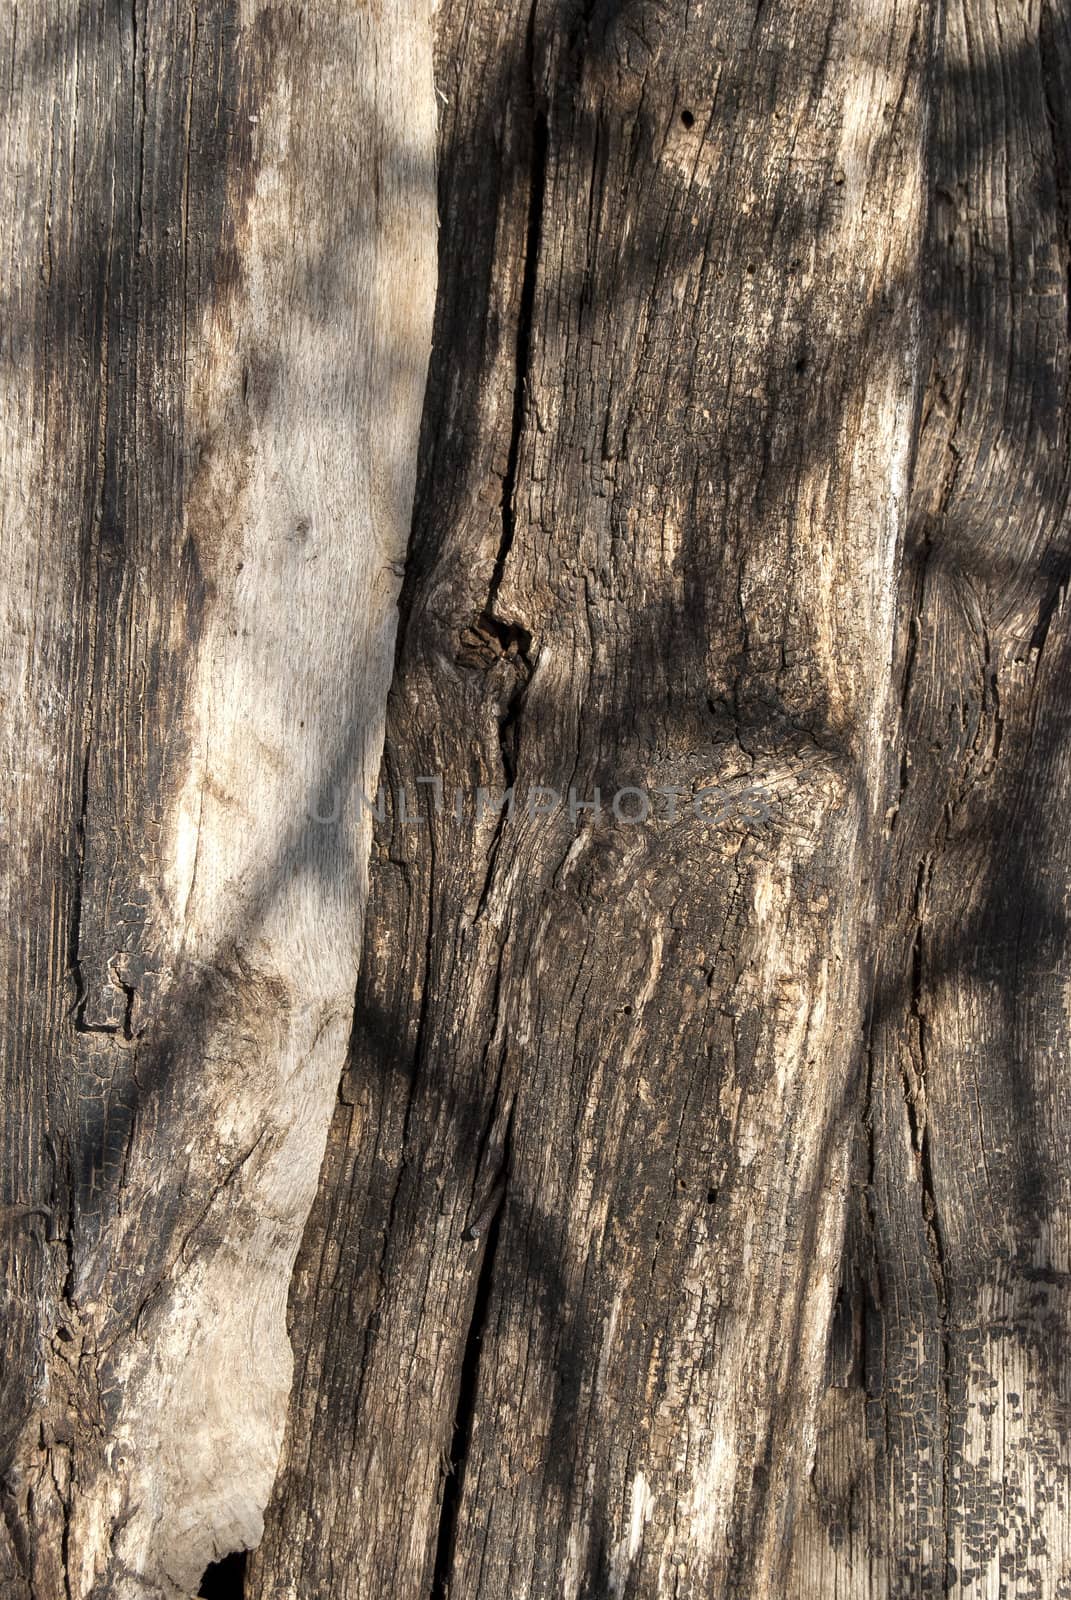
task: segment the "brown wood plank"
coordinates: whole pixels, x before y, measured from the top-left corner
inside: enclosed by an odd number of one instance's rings
[[[889,748],[895,608],[918,372],[919,270],[931,13],[918,7],[637,4],[446,5],[439,15],[441,278],[421,477],[383,779],[424,822],[378,826],[353,1052],[291,1298],[298,1370],[283,1470],[247,1586],[254,1596],[500,1596],[777,1594],[785,1575],[788,1530],[806,1479],[838,1273],[852,1121],[861,1105],[864,950],[877,892],[875,851],[897,778]],[[620,787],[680,789],[679,820],[623,826],[609,808]],[[603,813],[528,815],[530,789],[603,797]],[[476,789],[515,786],[513,820],[474,819]],[[716,787],[727,812],[709,825],[689,814],[697,790]],[[417,780],[437,775],[447,787],[443,814]]]

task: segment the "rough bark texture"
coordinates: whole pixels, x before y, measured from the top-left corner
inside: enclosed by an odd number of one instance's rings
[[[898,789],[895,604],[918,395],[920,262],[934,22],[928,6],[825,1],[799,6],[538,3],[520,12],[491,0],[449,0],[439,16],[441,270],[436,341],[383,782],[396,801],[376,835],[354,1044],[292,1293],[297,1372],[284,1464],[246,1589],[256,1597],[369,1596],[423,1597],[780,1595],[788,1582],[792,1525],[808,1496],[865,1062],[863,1031],[880,872]],[[621,787],[679,789],[638,826],[615,818],[610,800]],[[604,809],[529,815],[530,790],[541,784]],[[513,787],[515,816],[476,818],[476,789]]]
[[[2,972],[4,1363],[0,1373],[1,1593],[43,1600],[190,1594],[215,1554],[256,1540],[276,1463],[291,1372],[284,1312],[293,1259],[310,1203],[350,1028],[365,890],[369,818],[351,799],[375,782],[411,501],[435,284],[434,100],[429,4],[410,0],[390,8],[132,1],[128,6],[4,2],[0,91],[4,117],[0,212],[4,216],[0,567],[3,571]]]

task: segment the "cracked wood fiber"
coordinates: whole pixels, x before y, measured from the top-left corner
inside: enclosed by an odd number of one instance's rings
[[[821,1410],[820,1437],[792,1596],[1061,1600],[1071,1595],[1071,1480],[1069,1476],[1071,1260],[1068,1142],[1071,1108],[1067,1015],[1071,645],[1064,599],[1071,572],[1071,469],[1069,244],[1071,240],[1071,36],[1063,7],[960,0],[948,8],[933,155],[927,311],[931,357],[923,411],[901,614],[901,791],[890,819],[887,876],[870,1031],[866,1114],[838,1313],[837,1367]]]
[[[0,38],[2,274],[0,504],[4,1020],[2,1039],[4,1360],[0,1373],[0,1594],[37,1600],[191,1595],[213,1557],[257,1538],[277,1459],[291,1374],[284,1301],[346,1053],[365,896],[369,817],[352,799],[375,784],[411,506],[435,286],[434,90],[427,0],[369,8],[210,0],[96,5],[3,0]]]
[[[867,962],[889,812],[897,795],[897,596],[920,377],[920,271],[933,42],[929,6],[822,1],[792,8],[539,0],[529,11],[484,0],[447,0],[439,13],[441,275],[420,476],[382,778],[423,821],[407,826],[396,804],[376,829],[353,1046],[290,1299],[296,1373],[282,1467],[245,1587],[258,1600],[379,1597],[764,1596],[786,1592],[793,1527],[808,1501],[864,1071]],[[679,820],[621,826],[609,803],[621,786],[680,789]],[[526,815],[531,785],[603,797],[603,813]],[[702,787],[737,800],[749,785],[767,796],[763,813],[730,804],[720,824],[696,821],[688,801]],[[475,789],[516,785],[513,820],[473,817]]]

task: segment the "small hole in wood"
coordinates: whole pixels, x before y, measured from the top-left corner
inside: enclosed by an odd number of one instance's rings
[[[239,1550],[210,1565],[204,1573],[198,1592],[199,1600],[241,1600],[244,1595],[247,1552]]]
[[[709,1187],[706,1198],[708,1204],[713,1204],[717,1200],[718,1190],[716,1187]]]
[[[688,109],[683,109],[680,114],[680,120],[682,124],[686,129],[690,129],[695,124],[695,117],[693,112]]]

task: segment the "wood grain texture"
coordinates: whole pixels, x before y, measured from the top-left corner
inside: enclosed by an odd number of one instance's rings
[[[4,572],[3,971],[5,1350],[0,1407],[5,1519],[0,1592],[42,1600],[190,1594],[213,1556],[256,1540],[276,1461],[291,1371],[283,1311],[293,1258],[309,1206],[350,1027],[365,895],[369,818],[353,797],[372,788],[380,754],[434,300],[436,235],[431,14],[425,0],[378,8],[240,3],[25,4],[3,6],[4,217],[0,563]]]
[[[383,785],[407,796],[377,828],[353,1048],[291,1297],[296,1376],[283,1466],[246,1588],[260,1600],[322,1595],[415,1597],[775,1595],[784,1591],[794,1516],[806,1494],[837,1285],[854,1121],[862,1105],[866,959],[886,813],[895,800],[895,607],[919,377],[919,274],[933,16],[925,6],[550,3],[523,9],[449,0],[439,14],[441,272],[418,501],[389,716]],[[620,824],[609,804],[620,787],[679,790],[679,818]],[[528,814],[528,794],[538,785],[603,801],[603,812]],[[475,816],[475,791],[515,786],[513,819]],[[727,801],[720,823],[697,822],[689,801],[703,787]]]
[[[901,787],[889,825],[889,858],[870,1036],[868,1106],[841,1298],[839,1368],[825,1401],[807,1519],[799,1534],[793,1595],[900,1600],[951,1595],[958,1600],[1060,1600],[1071,1593],[1069,1424],[1069,1091],[1067,958],[1069,637],[1064,595],[1071,569],[1069,415],[1070,39],[1066,14],[1055,6],[959,0],[947,10],[933,167],[928,324],[932,355],[913,496],[911,546],[901,607]]]

